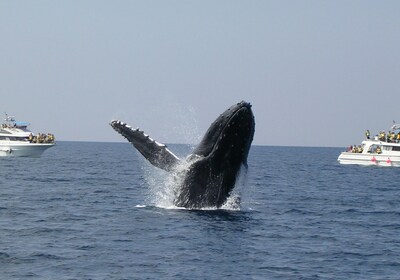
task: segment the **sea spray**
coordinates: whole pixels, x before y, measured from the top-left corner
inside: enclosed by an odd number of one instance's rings
[[[248,168],[242,166],[238,175],[237,180],[235,186],[232,191],[226,202],[222,205],[221,209],[228,210],[241,210],[242,203],[243,199],[243,196],[247,193],[243,190],[245,190],[247,183],[248,172]]]
[[[193,162],[195,158],[188,161],[184,161],[177,167],[176,172],[168,173],[162,170],[153,167],[153,166],[146,164],[146,167],[142,169],[145,175],[145,180],[149,187],[146,203],[162,208],[169,209],[175,209],[180,208],[173,203],[178,196],[184,180],[184,176],[187,170]],[[235,211],[240,211],[243,199],[242,196],[246,193],[245,190],[247,178],[247,168],[242,167],[236,182],[235,187],[225,203],[220,208],[224,210]],[[200,209],[195,210],[218,210],[218,207],[207,207]]]
[[[183,160],[176,168],[174,172],[169,173],[163,170],[156,168],[150,164],[145,161],[142,170],[144,178],[148,186],[148,196],[145,202],[162,208],[177,208],[174,204],[175,199],[183,183],[184,175],[189,167],[194,161],[189,161]],[[183,158],[185,154],[190,153],[193,147],[189,145],[173,145],[174,151],[176,150],[178,155]]]
[[[197,118],[195,109],[192,107],[183,107],[179,106],[181,107],[176,107],[174,111],[176,113],[171,116],[173,120],[172,124],[175,124],[172,126],[168,126],[167,130],[169,133],[173,133],[173,139],[181,139],[179,143],[184,143],[194,145],[192,144],[197,143],[201,140],[202,134],[198,130]]]
[[[144,168],[144,177],[148,185],[148,191],[147,196],[146,203],[164,208],[170,208],[173,204],[173,194],[171,189],[167,186],[166,182],[168,182],[171,174],[164,171],[160,169],[154,168],[154,166],[146,165],[146,168]]]
[[[183,159],[192,152],[194,148],[193,143],[199,143],[201,136],[198,131],[196,112],[193,107],[182,106],[176,103],[171,103],[170,107],[174,113],[168,116],[168,127],[163,131],[168,131],[162,135],[164,138],[175,139],[181,139],[180,141],[191,144],[168,144],[168,147],[179,157]],[[148,201],[155,206],[165,208],[176,208],[174,201],[181,185],[183,182],[183,175],[190,164],[187,161],[183,160],[182,161],[177,168],[176,172],[168,173],[162,170],[155,168],[150,165],[146,165],[145,175],[146,181],[149,185]]]

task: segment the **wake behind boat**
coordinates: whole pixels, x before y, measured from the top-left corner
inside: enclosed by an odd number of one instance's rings
[[[400,167],[400,125],[394,124],[391,129],[387,134],[385,132],[381,132],[372,139],[370,139],[369,131],[366,132],[366,140],[362,141],[362,144],[358,146],[350,146],[347,151],[341,153],[338,158],[340,164],[374,165],[379,166],[393,166]]]
[[[39,133],[35,135],[28,129],[29,123],[25,122],[17,122],[14,117],[9,116],[6,114],[5,122],[1,125],[0,130],[0,157],[14,156],[17,157],[40,157],[45,150],[55,145],[55,139],[53,134],[43,134]]]

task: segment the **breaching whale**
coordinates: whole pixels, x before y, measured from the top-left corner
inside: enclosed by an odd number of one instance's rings
[[[250,103],[243,101],[232,106],[220,115],[210,126],[201,141],[190,155],[185,159],[187,167],[183,171],[177,167],[181,165],[183,160],[180,159],[168,149],[166,145],[158,143],[139,129],[135,129],[118,120],[111,121],[110,125],[130,142],[151,164],[168,172],[176,173],[175,176],[182,176],[174,201],[175,206],[195,209],[209,207],[221,207],[226,201],[234,187],[242,166],[247,167],[247,158],[253,138],[255,129],[255,122]]]

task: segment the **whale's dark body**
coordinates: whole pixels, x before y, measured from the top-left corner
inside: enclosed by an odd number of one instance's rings
[[[234,187],[242,165],[247,167],[247,158],[254,134],[255,128],[254,116],[249,103],[243,101],[232,106],[219,116],[210,126],[202,140],[194,150],[192,154],[187,157],[188,166],[184,171],[180,171],[178,176],[183,176],[174,202],[175,206],[190,208],[217,207],[222,206],[229,196]],[[181,160],[168,150],[166,146],[155,141],[138,129],[133,129],[120,121],[112,121],[111,126],[128,140],[152,165],[170,172],[177,172]]]

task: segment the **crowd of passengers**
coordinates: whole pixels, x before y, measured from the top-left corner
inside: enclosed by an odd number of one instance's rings
[[[348,150],[349,151],[351,151],[353,153],[362,153],[363,151],[363,147],[360,145],[356,146],[355,144],[354,146],[350,146]]]
[[[383,131],[381,131],[377,136],[378,140],[381,141],[385,141],[389,143],[400,143],[400,131],[396,134],[395,132],[391,131],[390,130],[387,134]],[[370,133],[368,129],[365,134],[367,139],[370,139]]]
[[[391,143],[400,143],[400,132],[397,133],[397,134],[390,130],[387,134],[383,131],[382,131],[377,135],[376,136],[379,141]],[[353,153],[362,153],[364,148],[360,145],[349,146],[348,151],[349,151]],[[370,140],[370,133],[368,129],[365,133],[366,138]],[[378,146],[374,152],[379,154],[382,152],[380,147]]]
[[[349,152],[356,153],[362,153],[363,151],[363,147],[360,145],[356,146],[355,144],[354,146],[350,146],[348,149]],[[377,147],[372,147],[370,151],[371,153],[375,153],[380,154],[382,153],[381,147],[379,146],[375,146]]]
[[[49,133],[47,135],[45,134],[39,133],[36,135],[34,135],[31,133],[28,138],[29,142],[32,143],[54,143],[55,139],[54,135]]]

